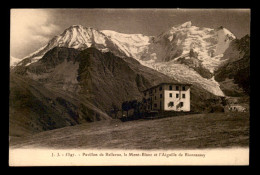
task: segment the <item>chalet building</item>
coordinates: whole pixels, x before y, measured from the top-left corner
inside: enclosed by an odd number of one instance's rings
[[[144,93],[144,98],[146,102],[146,109],[148,110],[169,111],[190,111],[190,90],[191,84],[187,84],[169,83],[162,83],[158,85],[150,88],[142,92]]]

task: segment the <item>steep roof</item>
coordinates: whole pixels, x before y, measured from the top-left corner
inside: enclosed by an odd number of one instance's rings
[[[188,86],[192,86],[192,84],[184,83],[177,83],[171,82],[173,83],[165,82],[163,83],[161,83],[157,85],[151,87],[147,89],[142,91],[143,92],[148,91],[148,90],[156,88],[162,85],[179,85],[182,86],[180,85],[184,86],[182,85]]]

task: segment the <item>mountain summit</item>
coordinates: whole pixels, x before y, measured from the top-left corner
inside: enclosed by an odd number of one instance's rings
[[[67,28],[64,32],[50,40],[47,44],[35,52],[24,58],[18,65],[28,66],[42,58],[44,54],[55,47],[64,47],[82,50],[90,47],[94,47],[103,52],[111,52],[117,56],[124,58],[130,57],[134,58],[144,65],[172,77],[173,76],[179,80],[201,86],[201,82],[205,82],[202,86],[207,90],[217,95],[223,96],[224,95],[219,88],[218,83],[214,81],[213,73],[225,60],[221,59],[225,51],[236,37],[227,29],[223,27],[217,29],[205,28],[193,26],[191,21],[172,27],[168,30],[157,36],[147,36],[140,34],[124,34],[109,30],[98,30],[90,27],[86,27],[79,25],[74,25]],[[184,72],[189,72],[188,74]],[[197,78],[194,77],[195,74]]]
[[[82,50],[91,47],[95,47],[102,51],[110,51],[119,56],[123,56],[132,57],[138,60],[154,60],[155,62],[170,61],[181,56],[185,56],[192,50],[198,53],[198,58],[202,60],[209,70],[213,70],[215,65],[207,62],[214,60],[211,57],[219,57],[228,47],[231,41],[236,38],[230,31],[223,27],[217,29],[203,28],[192,26],[192,22],[189,21],[171,28],[167,31],[157,36],[145,36],[141,34],[124,34],[109,30],[102,30],[100,31],[90,27],[85,27],[81,25],[73,25],[68,28],[61,34],[56,36],[49,41],[47,45],[44,46],[35,52],[24,58],[33,58],[28,62],[34,62],[43,56],[46,52],[55,47],[67,47]]]
[[[102,49],[106,48],[108,40],[106,36],[102,33],[99,31],[89,27],[84,27],[80,25],[73,25],[68,28],[62,33],[61,34],[56,36],[50,40],[47,44],[35,52],[24,58],[28,60],[27,61],[28,66],[29,64],[37,61],[41,58],[42,58],[44,54],[50,50],[55,47],[65,47],[78,49],[82,50],[88,48],[92,46],[97,48],[98,49],[102,50]]]
[[[178,26],[178,28],[188,28],[192,26],[192,22],[191,21],[187,21],[189,22],[186,22]]]
[[[197,27],[192,25],[191,21],[189,21],[177,26],[171,28],[167,31],[161,34],[155,38],[153,43],[149,47],[149,51],[145,57],[147,59],[153,58],[154,62],[166,61],[170,61],[181,56],[187,56],[191,49],[198,54],[198,59],[202,60],[207,66],[209,70],[213,71],[215,65],[208,64],[208,62],[212,61],[214,57],[219,57],[228,47],[231,41],[236,38],[230,31],[224,28],[220,29],[214,29]]]

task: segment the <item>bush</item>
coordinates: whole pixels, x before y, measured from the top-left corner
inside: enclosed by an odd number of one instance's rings
[[[220,112],[224,112],[224,107],[221,105],[213,105],[207,108],[209,109],[207,111],[210,113]]]

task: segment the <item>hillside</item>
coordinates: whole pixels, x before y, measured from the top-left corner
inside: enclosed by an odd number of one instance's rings
[[[110,119],[109,115],[112,104],[116,104],[120,108],[123,101],[137,98],[141,99],[141,90],[160,82],[170,80],[168,77],[153,70],[148,68],[143,68],[136,60],[128,58],[128,63],[121,58],[117,57],[110,53],[103,53],[94,48],[91,48],[81,51],[69,48],[61,48],[55,47],[44,55],[39,61],[26,66],[27,62],[23,63],[11,70],[10,87],[10,134],[18,136],[72,125],[106,119]]]
[[[139,120],[127,122],[122,122],[118,120],[101,121],[93,123],[87,123],[80,125],[43,132],[32,136],[24,137],[23,139],[13,138],[10,142],[11,148],[35,149],[39,148],[58,149],[138,149],[142,150],[153,149],[159,149],[163,150],[168,149],[180,149],[221,148],[248,147],[249,141],[249,113],[231,113],[227,114],[223,113],[216,113],[212,114],[205,114],[189,115],[178,117],[172,117],[154,120]]]
[[[11,125],[10,130],[17,131],[14,135],[20,135],[19,131],[15,130],[16,125],[26,128],[25,130],[32,128],[34,132],[38,132],[46,130],[88,122],[108,119],[113,105],[115,105],[120,109],[123,101],[136,99],[141,101],[142,97],[141,91],[154,85],[164,82],[178,82],[169,77],[150,68],[144,66],[134,59],[129,57],[123,58],[118,57],[109,52],[104,53],[94,48],[90,48],[80,51],[75,49],[62,47],[56,47],[49,51],[38,61],[29,65],[25,63],[19,65],[11,70],[10,93],[10,120],[13,124]],[[206,91],[194,85],[191,90],[191,103],[193,111],[208,111],[221,103],[221,99]]]
[[[228,48],[224,54],[223,59],[227,59],[226,60],[215,72],[215,79],[221,84],[221,88],[225,91],[227,95],[234,96],[240,96],[244,94],[250,95],[250,39],[249,35],[247,35],[243,37],[244,38],[234,40],[231,45],[229,49]]]
[[[107,120],[111,118],[99,109],[90,103],[85,99],[83,99],[75,94],[70,94],[66,91],[59,89],[49,88],[34,80],[12,73],[10,75],[9,117],[9,131],[11,136],[20,136],[63,127],[67,126],[71,126],[82,123],[87,122],[101,120]],[[91,115],[82,115],[81,108],[86,108]]]

